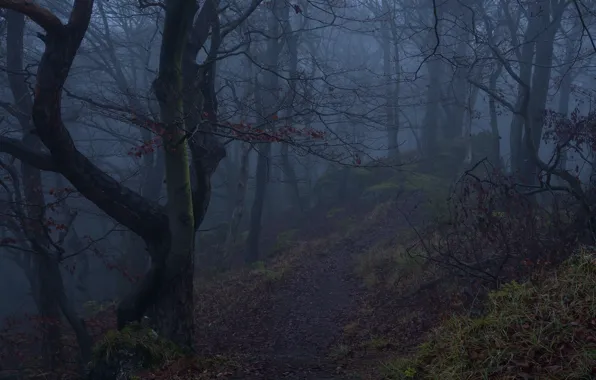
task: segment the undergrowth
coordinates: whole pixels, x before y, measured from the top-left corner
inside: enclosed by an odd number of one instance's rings
[[[481,317],[454,316],[440,327],[432,331],[413,357],[388,361],[383,367],[387,379],[439,379],[443,380],[480,379],[596,379],[596,254],[583,250],[553,272],[534,277],[530,282],[523,284],[512,282],[489,294],[486,314]]]
[[[93,356],[93,363],[97,363],[101,361],[109,362],[120,354],[122,350],[125,350],[137,353],[142,357],[144,368],[148,368],[160,366],[169,361],[178,358],[182,356],[182,352],[173,343],[161,338],[151,329],[135,324],[120,331],[114,330],[109,331],[98,343],[94,349]]]

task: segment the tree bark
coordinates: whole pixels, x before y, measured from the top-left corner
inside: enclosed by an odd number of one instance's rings
[[[29,273],[31,285],[35,295],[34,299],[41,319],[45,324],[42,328],[42,352],[44,365],[51,370],[57,370],[63,363],[62,353],[60,321],[60,310],[56,299],[56,295],[52,290],[51,284],[56,281],[62,281],[60,272],[48,272],[45,264],[56,265],[51,258],[46,256],[50,243],[45,232],[45,202],[41,171],[25,163],[21,163],[21,171],[24,194],[25,206],[29,223],[22,227],[30,231],[26,235],[31,237],[39,248],[31,259],[34,270]],[[12,11],[7,11],[7,57],[8,79],[18,113],[18,119],[23,135],[23,145],[34,151],[40,151],[42,144],[38,137],[32,134],[31,115],[33,106],[30,93],[23,74],[23,42],[25,22],[25,15]],[[80,349],[85,350],[85,346]]]
[[[158,76],[153,86],[160,106],[161,121],[164,125],[165,134],[162,138],[164,150],[166,181],[168,222],[171,239],[169,252],[167,256],[163,281],[156,303],[157,321],[159,332],[182,347],[192,348],[194,333],[194,303],[193,288],[194,266],[194,238],[195,234],[192,193],[190,175],[190,161],[188,155],[183,107],[182,59],[187,38],[196,8],[194,0],[167,0]]]
[[[225,254],[230,254],[232,247],[236,241],[240,224],[244,213],[245,205],[246,191],[249,173],[249,160],[252,147],[249,143],[243,143],[242,152],[240,159],[240,167],[236,189],[234,207],[230,218],[229,227],[225,242],[224,251]]]
[[[290,75],[288,100],[285,106],[288,115],[286,123],[291,126],[293,121],[291,116],[294,112],[294,101],[296,97],[296,85],[299,78],[299,74],[297,69],[298,59],[298,44],[299,36],[296,31],[293,34],[288,22],[286,33],[286,42],[289,54],[289,69]],[[304,211],[305,207],[301,197],[298,179],[295,172],[294,166],[290,160],[289,151],[289,144],[282,142],[282,147],[280,149],[284,180],[289,190],[294,204],[300,211]]]
[[[526,128],[524,135],[525,145],[533,147],[534,152],[529,152],[525,148],[523,156],[522,179],[526,182],[531,185],[535,184],[538,180],[538,167],[532,158],[534,155],[538,154],[542,138],[544,126],[544,115],[552,71],[552,67],[554,48],[554,38],[559,28],[563,7],[560,5],[555,5],[551,8],[551,3],[547,1],[543,1],[541,7],[541,12],[539,18],[540,25],[539,29],[542,31],[536,38],[536,48],[535,59],[536,63],[533,70],[530,100],[529,105],[528,123],[530,128]],[[553,19],[551,22],[551,14]]]
[[[256,85],[257,102],[263,102],[263,112],[260,113],[269,124],[270,133],[273,128],[272,116],[277,114],[279,108],[276,102],[279,77],[275,74],[279,57],[285,39],[279,40],[280,29],[279,25],[280,20],[284,20],[288,13],[288,7],[280,0],[273,0],[272,10],[268,20],[268,33],[269,37],[265,54],[265,64],[268,70],[264,75],[264,90],[260,85]],[[251,221],[247,243],[245,262],[250,263],[259,260],[259,246],[262,224],[262,217],[268,182],[270,163],[271,143],[259,143],[256,149],[258,155],[256,177],[256,185],[255,196],[251,211]]]
[[[489,109],[491,132],[491,137],[492,145],[491,143],[490,162],[496,168],[501,168],[500,147],[500,142],[501,138],[498,126],[498,121],[495,97],[489,96]],[[489,82],[489,88],[492,93],[496,93],[497,89],[497,81],[502,71],[503,66],[499,64],[496,70],[491,74]]]
[[[520,53],[519,54],[520,59],[519,66],[520,66],[519,77],[522,83],[518,83],[518,94],[515,107],[522,114],[528,110],[522,109],[527,101],[526,96],[530,96],[527,89],[531,86],[532,64],[534,55],[535,39],[539,31],[539,21],[538,17],[530,17],[524,35],[524,42]],[[525,121],[524,115],[514,114],[510,126],[510,143],[511,165],[511,172],[515,175],[522,175],[523,161],[523,152],[524,146],[522,140]],[[510,34],[515,36],[517,33],[516,27],[510,20],[509,24]],[[533,14],[538,7],[534,6],[530,10]]]
[[[400,118],[399,100],[400,92],[401,71],[399,49],[399,37],[396,23],[394,18],[392,16],[390,25],[393,42],[394,58],[393,56],[394,66],[394,73],[395,75],[394,84],[391,95],[391,100],[393,123],[388,134],[388,138],[389,156],[395,164],[399,164],[401,161],[400,157],[399,140]]]
[[[67,25],[48,10],[32,2],[0,0],[0,8],[14,10],[27,16],[46,31],[43,37],[45,48],[37,69],[32,116],[36,133],[50,153],[38,152],[13,139],[1,137],[0,150],[40,169],[60,172],[86,198],[115,220],[140,236],[145,242],[152,260],[150,269],[134,292],[125,297],[118,307],[118,327],[122,328],[131,322],[140,320],[157,298],[168,299],[159,290],[165,286],[168,292],[175,292],[176,309],[167,303],[157,304],[157,322],[171,338],[184,344],[190,341],[189,331],[184,331],[179,320],[187,324],[192,307],[176,301],[192,299],[192,265],[186,265],[193,251],[185,249],[193,242],[188,231],[202,223],[210,198],[210,176],[226,153],[210,132],[215,127],[205,127],[201,138],[189,140],[193,157],[193,166],[198,174],[198,188],[189,203],[188,164],[185,169],[181,163],[189,163],[184,149],[178,149],[179,139],[164,142],[169,149],[169,196],[182,194],[183,199],[175,199],[171,208],[173,212],[166,214],[164,208],[124,186],[99,168],[78,150],[62,119],[61,108],[62,89],[82,40],[88,28],[93,7],[93,0],[75,0]],[[169,6],[169,35],[173,35],[164,49],[164,68],[157,87],[161,91],[164,121],[171,122],[170,126],[180,123],[181,107],[180,95],[167,84],[174,84],[174,89],[180,89],[180,65],[176,68],[177,55],[184,45],[185,36],[197,6],[191,1],[177,2],[173,0]],[[213,28],[209,67],[201,76],[203,87],[197,92],[197,75],[192,75],[189,80],[185,71],[185,83],[192,84],[194,92],[208,93],[204,106],[217,111],[213,82],[218,29]],[[171,246],[170,223],[184,229],[176,231],[185,238]],[[182,266],[184,271],[178,284],[167,283]],[[197,19],[197,26],[191,33],[202,30],[202,10]],[[203,43],[194,38],[192,48],[198,52]],[[215,2],[209,0],[203,9],[214,9]],[[214,126],[212,114],[205,126]],[[182,135],[181,131],[172,127],[171,131]],[[194,114],[200,115],[203,110],[199,108]],[[176,318],[174,313],[182,313],[181,318]],[[172,94],[179,96],[172,99],[167,96]],[[199,68],[195,61],[192,69]],[[198,104],[192,104],[195,111]],[[175,291],[178,285],[180,292]]]

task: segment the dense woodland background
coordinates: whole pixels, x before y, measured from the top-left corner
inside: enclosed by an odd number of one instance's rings
[[[226,286],[242,295],[248,286],[239,273],[267,278],[266,290],[283,275],[275,271],[306,252],[323,251],[336,255],[361,253],[356,275],[373,288],[389,278],[393,287],[373,307],[381,318],[392,294],[410,294],[395,277],[378,269],[413,270],[403,277],[427,279],[429,284],[466,273],[465,296],[470,296],[472,284],[492,289],[506,280],[527,278],[505,270],[521,260],[562,261],[578,242],[593,244],[596,130],[594,122],[594,5],[591,1],[349,0],[173,0],[157,1],[99,0],[49,1],[0,0],[0,316],[4,319],[0,342],[0,371],[10,376],[79,376],[93,357],[93,344],[108,331],[146,320],[161,337],[200,352],[214,339],[203,332],[216,323],[207,316],[210,302]],[[388,238],[404,252],[415,250],[422,262],[384,257]],[[213,310],[229,309],[248,320],[252,314],[222,301]],[[321,278],[352,271],[333,259],[333,269]],[[217,289],[208,286],[232,275]]]

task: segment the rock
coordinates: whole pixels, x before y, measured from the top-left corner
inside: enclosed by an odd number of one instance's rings
[[[182,356],[181,351],[173,343],[159,337],[154,330],[137,324],[129,326],[121,331],[110,331],[94,349],[93,358],[88,371],[87,380],[141,380],[137,375],[141,371],[162,367],[168,361]]]

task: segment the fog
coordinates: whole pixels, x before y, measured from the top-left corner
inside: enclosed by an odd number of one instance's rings
[[[7,323],[4,331],[37,331],[30,315],[62,321],[40,333],[39,343],[26,346],[39,355],[38,368],[63,368],[64,354],[55,354],[58,337],[74,332],[72,363],[90,361],[91,336],[82,320],[104,309],[120,328],[149,316],[156,331],[183,346],[191,344],[193,315],[204,307],[192,300],[198,285],[227,273],[266,267],[291,251],[282,239],[306,241],[350,233],[347,225],[317,222],[338,210],[346,210],[345,220],[368,221],[363,215],[403,193],[406,182],[390,183],[390,191],[377,196],[371,188],[412,172],[446,179],[435,188],[444,191],[481,160],[526,189],[541,189],[535,200],[542,205],[564,196],[592,211],[594,55],[592,2],[540,1],[525,3],[482,0],[276,0],[214,1],[44,0],[40,2],[0,0],[0,321],[20,321],[17,328]],[[6,350],[0,358],[0,369],[16,369],[8,366],[15,351]],[[361,168],[378,179],[376,183],[358,175]],[[342,293],[343,285],[327,284],[330,291]],[[380,242],[371,238],[360,250]]]

